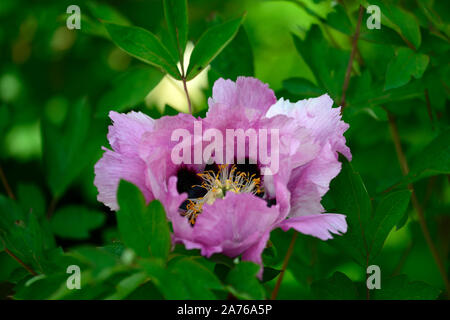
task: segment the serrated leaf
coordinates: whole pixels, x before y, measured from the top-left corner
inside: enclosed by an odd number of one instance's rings
[[[187,80],[191,80],[207,67],[216,56],[224,49],[237,33],[245,16],[225,22],[225,23],[207,29],[202,35],[195,46],[190,58],[189,66],[187,72]]]
[[[103,22],[113,42],[120,48],[132,56],[144,62],[157,67],[166,72],[176,79],[181,79],[181,77],[176,62],[168,50],[154,34],[149,31],[139,27],[131,26],[124,26],[106,22]]]
[[[119,185],[118,192],[118,200],[120,209],[117,213],[118,226],[120,234],[126,246],[132,248],[140,257],[152,257],[159,258],[166,260],[168,256],[171,244],[170,232],[164,209],[160,202],[156,200],[151,202],[147,207],[143,195],[137,187],[130,183],[122,180]]]
[[[22,209],[14,200],[7,198],[0,194],[0,242],[3,248],[4,246],[23,262],[33,269],[37,273],[46,271],[48,266],[46,255],[46,250],[54,248],[54,242],[51,234],[48,234],[39,222],[37,216],[32,212],[23,212]]]

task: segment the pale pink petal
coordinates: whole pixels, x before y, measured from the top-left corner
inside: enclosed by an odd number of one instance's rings
[[[109,128],[108,138],[113,151],[106,149],[102,157],[94,167],[95,173],[94,183],[99,192],[97,199],[102,202],[113,210],[118,210],[116,195],[119,182],[122,179],[133,183],[140,188],[147,201],[153,200],[153,193],[146,187],[145,176],[144,174],[146,169],[145,162],[140,159],[138,153],[140,140],[143,134],[147,131],[153,130],[153,126],[154,120],[142,113],[132,112],[128,114],[121,114],[114,112],[110,112],[110,116],[114,123]]]
[[[347,229],[346,217],[341,214],[316,214],[318,215],[313,215],[290,218],[282,222],[279,226],[285,231],[286,231],[292,228],[304,234],[313,236],[323,240],[333,239],[332,233],[336,234],[345,233]]]
[[[235,83],[230,80],[218,79],[215,83],[213,89],[213,96],[209,100],[209,109],[207,114],[207,118],[211,119],[215,118],[219,120],[223,115],[231,113],[239,113],[242,118],[252,121],[262,117],[266,113],[270,106],[276,102],[276,98],[273,91],[267,87],[269,86],[263,83],[257,79],[249,77],[238,77]]]
[[[265,201],[251,194],[246,193],[240,194],[228,192],[223,199],[218,199],[211,205],[204,205],[203,211],[197,218],[195,225],[191,227],[186,218],[180,215],[171,217],[176,242],[181,242],[190,247],[194,247],[200,249],[203,255],[208,255],[219,252],[228,256],[233,257],[240,255],[253,246],[259,243],[273,227],[278,214],[278,210],[277,206],[268,207]],[[247,256],[255,261],[257,253],[251,250]]]

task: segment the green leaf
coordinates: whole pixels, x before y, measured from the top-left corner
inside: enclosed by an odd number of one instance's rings
[[[311,288],[312,293],[315,299],[328,300],[353,300],[358,299],[357,290],[353,282],[344,274],[340,272],[335,272],[329,279],[319,280],[312,283]]]
[[[377,256],[383,245],[388,235],[394,226],[397,225],[407,210],[411,194],[410,190],[401,190],[399,191],[391,192],[382,199],[381,200],[376,209],[367,230],[368,248],[370,257],[369,258],[369,262],[373,260]]]
[[[50,221],[53,232],[59,237],[71,239],[88,239],[90,231],[102,226],[106,218],[104,213],[87,209],[86,207],[80,206],[68,206],[60,209],[52,216]]]
[[[18,258],[32,268],[36,272],[46,272],[48,265],[45,253],[48,249],[52,249],[54,245],[53,239],[41,225],[38,220],[36,215],[32,212],[23,212],[21,207],[16,202],[11,199],[7,198],[0,194],[0,245],[7,248]]]
[[[189,299],[216,299],[215,294],[210,290],[219,290],[223,289],[223,286],[215,274],[200,263],[195,260],[199,259],[187,258],[182,258],[170,265],[169,270],[173,273],[177,274],[183,281],[189,293]]]
[[[55,198],[62,196],[69,186],[79,175],[88,164],[93,161],[92,154],[95,154],[100,147],[102,140],[103,128],[91,122],[89,105],[85,99],[82,99],[71,108],[65,124],[62,128],[58,128],[45,118],[43,118],[42,132],[43,148],[43,160],[47,172],[46,176],[48,184],[52,193]]]
[[[450,174],[450,129],[447,129],[437,137],[415,157],[411,160],[410,172],[406,179],[408,183],[414,182],[427,177],[440,174]]]
[[[409,282],[407,275],[400,275],[389,279],[381,281],[381,289],[375,290],[372,295],[372,298],[378,300],[430,300],[437,299],[440,293],[440,290],[425,283],[420,281]]]
[[[349,57],[349,53],[332,47],[323,36],[321,31],[317,25],[313,25],[307,34],[304,40],[302,40],[295,35],[293,35],[294,43],[297,50],[313,73],[318,83],[319,87],[324,89],[331,95],[333,99],[337,99],[340,95],[342,90],[342,84],[344,80]],[[333,51],[333,54],[328,54]]]
[[[246,31],[244,27],[238,29],[236,36],[233,39],[211,63],[211,68],[217,72],[222,77],[228,79],[235,79],[239,76],[254,76],[254,58],[252,48]]]
[[[421,78],[428,65],[429,59],[427,55],[415,52],[408,48],[399,48],[396,56],[392,59],[388,65],[386,75],[385,90],[400,87],[408,83],[412,76],[417,79]]]
[[[116,288],[116,292],[109,296],[104,299],[108,300],[118,300],[123,299],[134,291],[142,284],[146,281],[148,277],[145,272],[137,272],[123,279],[117,284]]]
[[[319,96],[325,93],[325,91],[319,88],[308,80],[301,78],[290,78],[283,81],[283,87],[290,93],[298,96],[301,98],[303,98]]]
[[[133,26],[123,26],[106,22],[103,22],[113,42],[123,50],[132,56],[144,62],[157,67],[166,72],[176,79],[181,79],[181,76],[174,59],[167,49],[155,35],[148,31],[142,28]]]
[[[188,37],[188,17],[187,0],[164,0],[164,12],[169,32],[170,38],[172,45],[171,47],[176,48],[176,52],[172,53],[175,58],[181,60],[184,56],[184,51],[187,43]]]
[[[170,232],[164,209],[160,202],[156,200],[151,202],[147,207],[144,198],[139,189],[131,183],[125,181],[121,181],[118,190],[118,200],[120,209],[117,213],[118,224],[118,228],[125,245],[133,249],[140,257],[152,257],[159,258],[166,260],[168,256],[171,244]]]
[[[226,281],[229,285],[228,288],[232,294],[241,299],[264,299],[264,290],[262,286],[256,277],[259,270],[260,266],[251,262],[244,261],[235,266],[227,275]]]
[[[372,209],[370,198],[363,182],[359,174],[353,170],[352,166],[344,157],[340,157],[342,162],[342,169],[339,175],[331,182],[329,193],[335,204],[334,212],[346,215],[346,219],[348,226],[347,232],[342,236],[334,238],[330,243],[335,245],[348,254],[360,264],[365,266],[367,257],[367,245],[365,235],[366,230],[371,214]]]
[[[392,28],[408,41],[417,49],[420,47],[421,41],[421,36],[419,24],[415,16],[411,13],[405,10],[399,6],[394,4],[387,1],[373,0],[369,2],[372,5],[377,5],[380,7],[381,15],[381,23],[382,23]]]
[[[150,91],[161,81],[163,74],[154,68],[144,67],[145,68],[138,67],[126,71],[113,81],[111,88],[101,97],[98,105],[97,116],[106,116],[109,111],[113,111],[122,112],[127,111],[143,101]]]
[[[270,281],[276,277],[280,274],[281,270],[279,270],[269,267],[264,267],[263,277],[262,282],[264,283]]]
[[[224,49],[237,33],[240,26],[245,16],[242,16],[219,25],[211,27],[205,31],[198,41],[191,55],[189,65],[187,72],[187,80],[191,80],[207,67],[216,56]]]
[[[126,300],[163,300],[164,298],[161,293],[159,289],[150,281],[148,281],[143,284],[139,286],[136,290],[126,297]]]
[[[105,3],[101,3],[92,1],[88,1],[86,4],[88,8],[91,13],[95,18],[111,22],[122,25],[130,25],[130,21],[123,15],[113,7]],[[83,26],[82,30],[85,27]]]
[[[39,217],[44,217],[46,210],[46,203],[45,198],[41,190],[37,185],[33,184],[19,184],[17,192],[18,201],[25,212],[32,212]]]
[[[139,262],[140,264],[151,278],[151,280],[160,291],[165,299],[174,300],[184,300],[190,298],[190,294],[189,290],[184,282],[184,277],[181,277],[174,273],[170,272],[163,267],[162,261],[151,259],[153,260],[144,260]]]
[[[343,33],[348,35],[352,35],[354,31],[350,19],[349,19],[344,7],[341,5],[336,5],[333,11],[329,14],[328,15],[326,19],[326,23],[333,28]]]

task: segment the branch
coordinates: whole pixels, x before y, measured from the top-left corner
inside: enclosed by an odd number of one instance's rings
[[[429,230],[427,226],[423,209],[419,202],[412,183],[411,182],[408,186],[412,193],[411,198],[413,207],[417,213],[418,218],[424,237],[441,275],[448,295],[450,290],[447,273],[439,253],[432,240]],[[403,175],[405,176],[409,173],[409,169],[408,164],[401,145],[397,127],[395,119],[388,110],[389,129],[390,128],[392,138],[396,149],[397,157],[401,167]]]
[[[183,72],[183,78],[182,78],[184,90],[185,91],[188,104],[188,109],[190,114],[192,114],[192,107],[190,97],[188,91],[185,75],[184,77],[184,70]]]
[[[292,238],[285,257],[283,263],[282,268],[273,291],[272,292],[270,300],[275,300],[277,296],[280,287],[284,276],[284,274],[293,251],[298,233],[297,234],[296,230]]]
[[[4,249],[7,254],[15,260],[31,274],[34,276],[38,275],[32,268],[27,265],[20,259],[5,247]]]
[[[184,65],[184,56],[183,56],[179,41],[179,36],[178,29],[176,29],[177,45],[177,49],[179,56],[181,69],[181,73],[184,90],[185,91],[187,100],[189,113],[192,114],[192,107],[190,97],[188,92],[187,85],[185,70]]]
[[[6,191],[6,192],[11,199],[15,200],[15,197],[13,192],[8,182],[3,170],[1,166],[0,167],[0,178],[4,187]]]
[[[360,28],[362,19],[364,12],[364,7],[360,4],[358,18],[356,29],[353,37],[352,48],[347,68],[343,85],[341,102],[340,103],[341,109],[341,113],[344,108],[346,103],[346,92],[348,88],[354,58],[357,51],[357,44],[360,32]]]
[[[435,127],[434,122],[432,109],[431,104],[429,97],[428,89],[425,89],[424,93],[426,102],[427,109],[428,115],[429,116],[433,132],[435,129]]]

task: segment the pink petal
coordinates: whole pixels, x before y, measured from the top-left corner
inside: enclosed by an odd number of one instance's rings
[[[341,233],[345,233],[347,230],[346,216],[339,214],[316,214],[318,215],[313,215],[290,218],[284,221],[280,225],[281,229],[286,231],[292,228],[304,234],[313,236],[323,240],[333,239],[332,233],[338,234]]]
[[[255,78],[249,77],[238,77],[235,83],[230,80],[218,79],[215,83],[213,89],[213,96],[209,100],[209,110],[207,114],[207,118],[220,118],[222,114],[237,112],[243,117],[250,121],[260,118],[266,113],[270,106],[276,102],[276,98],[273,91],[265,84]]]
[[[102,157],[94,167],[95,173],[94,183],[99,192],[97,199],[102,202],[113,210],[118,210],[118,206],[116,196],[119,181],[123,179],[133,183],[138,186],[143,193],[147,201],[153,199],[152,193],[146,186],[144,173],[145,171],[145,162],[139,158],[138,151],[140,140],[144,132],[153,130],[153,119],[141,113],[133,112],[126,114],[121,114],[114,112],[110,112],[110,117],[115,123],[109,127],[108,139],[114,151],[106,149]]]

